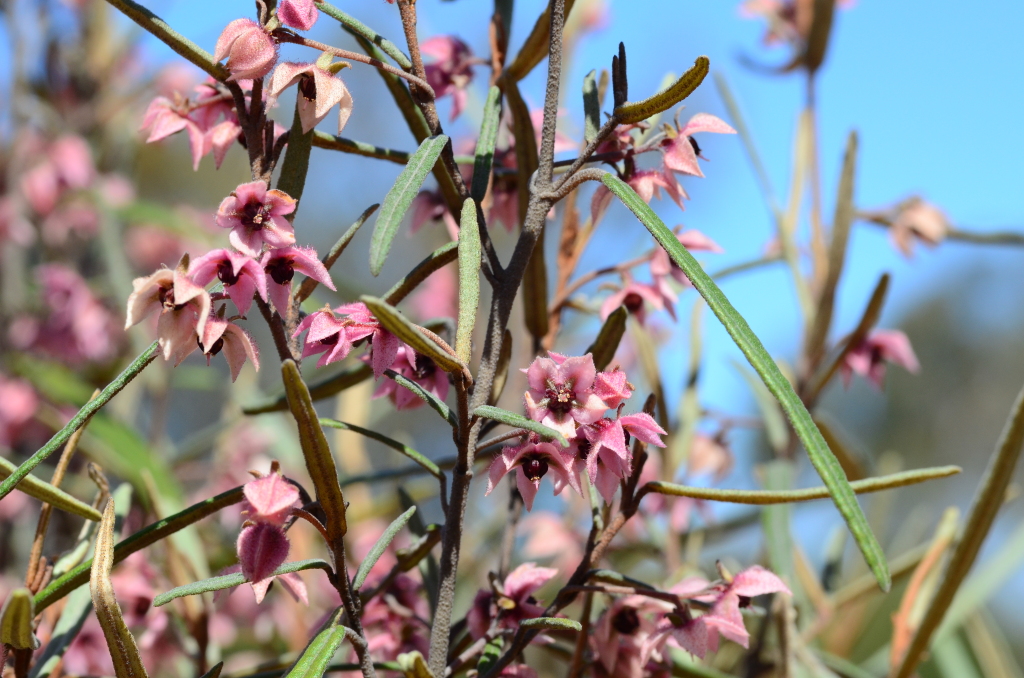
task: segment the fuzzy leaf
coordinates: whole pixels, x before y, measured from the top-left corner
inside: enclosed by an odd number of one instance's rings
[[[300,442],[307,469],[315,487],[316,497],[326,516],[325,528],[332,550],[339,544],[347,531],[346,510],[343,494],[339,484],[335,462],[312,402],[310,393],[294,361],[289,359],[282,362],[282,374],[289,406],[298,428]]]
[[[527,619],[520,622],[520,626],[529,629],[539,629],[550,630],[571,631],[580,632],[583,626],[578,622],[572,619],[553,617],[537,617],[539,618]]]
[[[387,257],[394,239],[407,211],[420,189],[426,177],[432,170],[449,138],[444,135],[437,135],[424,140],[409,161],[386,196],[375,224],[370,247],[370,270],[375,277],[379,274]]]
[[[328,666],[350,630],[338,623],[343,613],[343,608],[339,608],[324,625],[306,647],[300,656],[285,674],[285,678],[321,678],[326,671]]]
[[[376,297],[364,295],[360,299],[369,309],[381,324],[385,328],[417,352],[430,359],[446,372],[457,372],[465,370],[466,366],[457,358],[447,353],[435,342],[429,338],[415,325],[393,306]]]
[[[586,142],[590,142],[595,138],[601,126],[600,115],[600,104],[598,94],[598,90],[595,70],[592,70],[585,76],[583,88],[583,98],[585,122],[585,127],[584,134]]]
[[[502,96],[501,91],[497,86],[492,86],[489,91],[484,106],[483,119],[475,151],[474,165],[471,188],[471,198],[478,203],[484,199],[490,179],[497,136],[499,131],[502,108]]]
[[[481,245],[475,201],[470,198],[464,202],[459,233],[459,304],[455,351],[458,358],[465,366],[471,361],[472,336],[476,321],[480,295],[480,280]]]
[[[0,609],[0,644],[5,644],[17,649],[37,649],[40,643],[33,633],[33,620],[35,616],[33,595],[29,589],[22,587],[11,591]]]
[[[545,438],[557,441],[563,447],[568,447],[568,442],[561,433],[519,414],[497,407],[484,405],[476,408],[473,412],[474,416],[485,418],[500,422],[512,427],[524,429],[537,433]]]
[[[360,564],[352,584],[354,589],[358,591],[363,585],[372,568],[398,533],[409,521],[417,509],[414,505],[396,518],[381,535]]]
[[[69,513],[80,516],[94,522],[98,522],[103,517],[95,508],[77,499],[51,484],[39,479],[31,474],[27,474],[17,486],[18,490],[32,497]],[[16,471],[17,467],[7,459],[0,457],[0,478],[7,478]]]
[[[86,403],[73,418],[41,448],[0,483],[0,500],[4,497],[36,467],[51,454],[64,445],[74,432],[80,428],[100,409],[118,393],[147,366],[155,359],[159,352],[159,345],[155,341],[146,349],[105,388],[94,398]]]
[[[165,605],[174,599],[226,589],[241,585],[249,581],[241,572],[213,577],[188,584],[176,587],[158,595],[153,599],[152,606],[157,607]],[[322,559],[310,559],[285,563],[275,569],[269,577],[274,577],[285,574],[312,569],[321,569],[328,573],[332,572],[331,565]]]
[[[889,590],[891,579],[884,553],[867,520],[841,467],[791,385],[746,322],[700,265],[654,212],[629,186],[612,174],[606,174],[602,181],[634,213],[682,270],[708,304],[768,388],[779,402],[805,447],[812,463],[824,482],[882,589]]]
[[[614,112],[621,124],[637,123],[669,109],[687,98],[702,82],[710,70],[710,62],[706,56],[699,56],[695,61],[694,66],[681,76],[671,87],[648,98],[637,102],[628,102],[618,107]]]
[[[592,353],[596,369],[600,371],[605,369],[612,361],[626,329],[626,321],[628,313],[624,307],[620,306],[606,319],[593,343],[586,349],[585,353]]]
[[[114,528],[115,518],[114,501],[111,497],[107,502],[97,535],[90,575],[90,589],[97,618],[102,630],[113,662],[116,678],[147,678],[147,673],[142,663],[135,640],[125,623],[120,609],[116,600],[110,576],[114,561]]]

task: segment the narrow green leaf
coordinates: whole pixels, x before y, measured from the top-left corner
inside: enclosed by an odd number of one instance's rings
[[[290,409],[298,428],[300,443],[307,469],[314,485],[317,499],[326,516],[325,526],[330,547],[335,551],[347,531],[346,508],[342,491],[339,484],[335,462],[312,402],[311,396],[295,362],[289,358],[282,363],[282,375]]]
[[[57,668],[71,643],[78,634],[92,611],[92,605],[91,594],[87,588],[79,588],[72,592],[68,597],[57,623],[53,629],[50,639],[40,656],[35,660],[28,678],[49,678]]]
[[[398,441],[371,430],[352,424],[329,418],[320,418],[321,425],[331,428],[345,430],[349,430],[382,443],[396,450],[425,469],[430,474],[440,479],[444,479],[444,474],[433,461],[429,459],[416,450]]]
[[[162,606],[177,598],[221,590],[241,585],[249,581],[241,572],[213,577],[177,587],[160,594],[153,599],[152,606],[157,607]],[[285,563],[276,569],[270,576],[273,577],[290,573],[312,569],[320,569],[331,574],[333,570],[329,563],[321,559],[310,559]]]
[[[573,631],[578,632],[582,630],[582,625],[578,622],[572,619],[553,617],[539,617],[521,621],[520,626],[524,628],[531,629],[557,630],[564,631]]]
[[[436,678],[430,670],[424,657],[421,652],[415,650],[410,652],[399,654],[397,657],[397,662],[400,668],[404,678]]]
[[[330,269],[345,250],[361,227],[381,205],[376,203],[366,209],[341,236],[332,247],[322,261],[326,269]],[[307,277],[298,288],[294,295],[295,300],[299,303],[307,299],[319,283],[313,278]]]
[[[433,273],[444,266],[456,260],[458,256],[458,241],[452,241],[435,250],[419,263],[405,276],[400,280],[386,293],[381,297],[384,301],[395,306],[414,290]]]
[[[244,498],[241,485],[197,503],[171,516],[153,523],[121,541],[114,549],[113,564],[119,563],[133,553],[161,540],[228,506],[241,502]],[[88,581],[92,560],[88,560],[75,567],[51,583],[34,597],[37,613],[44,609]]]
[[[370,247],[370,269],[375,277],[380,273],[394,239],[407,211],[420,189],[426,177],[432,170],[449,138],[444,135],[437,135],[424,140],[409,161],[386,196],[375,224]]]
[[[555,440],[563,447],[568,447],[568,442],[561,433],[521,415],[501,408],[484,405],[476,408],[473,412],[474,416],[485,418],[500,422],[514,428],[520,428],[537,433],[545,438]]]
[[[479,204],[484,199],[490,179],[496,142],[500,126],[502,107],[502,93],[498,87],[492,86],[489,91],[484,106],[483,119],[475,151],[474,167],[471,188],[471,198]]]
[[[842,274],[850,231],[854,217],[854,192],[858,142],[857,133],[854,131],[849,134],[837,196],[829,250],[827,274],[818,297],[817,309],[805,343],[805,352],[816,365],[824,350],[834,313],[835,295]]]
[[[783,504],[829,498],[831,496],[829,488],[823,486],[783,491],[759,490],[737,490],[687,486],[659,481],[650,481],[644,486],[648,492],[730,503],[761,505]],[[851,489],[858,494],[870,493],[915,484],[958,474],[962,469],[957,466],[941,466],[908,471],[850,482]]]
[[[99,511],[52,485],[40,479],[29,473],[18,485],[17,489],[30,496],[64,511],[74,514],[95,522],[99,521],[102,517]],[[7,459],[0,457],[0,478],[7,478],[15,472],[17,467]]]
[[[875,537],[842,469],[798,396],[746,322],[700,265],[646,203],[624,182],[612,174],[605,174],[603,181],[643,223],[693,284],[772,393],[779,402],[805,447],[812,463],[824,482],[882,589],[887,591],[891,583],[883,550]]]
[[[417,383],[390,369],[385,371],[385,375],[392,379],[398,384],[409,390],[433,409],[452,426],[452,428],[457,430],[459,423],[457,414],[435,395],[425,389]]]
[[[950,558],[942,579],[895,678],[908,678],[914,671],[923,654],[929,647],[932,635],[939,626],[975,560],[995,520],[997,514],[1004,502],[1005,495],[1024,444],[1024,389],[1022,389],[1013,406],[989,465],[976,493],[960,539]]]
[[[360,564],[353,582],[353,588],[357,591],[361,589],[372,568],[398,533],[408,522],[417,509],[414,505],[396,518],[381,535]]]
[[[538,17],[530,34],[511,64],[507,65],[500,78],[507,83],[515,83],[526,77],[548,54],[550,39],[550,12],[546,2],[544,8]],[[564,14],[567,20],[576,0],[565,0]]]
[[[620,306],[608,316],[594,341],[584,352],[592,354],[595,366],[598,371],[604,370],[612,361],[625,332],[628,313],[625,307]]]
[[[336,374],[324,378],[309,385],[310,396],[315,401],[331,397],[366,380],[372,376],[372,368],[368,365],[361,362]],[[247,415],[254,415],[287,410],[288,403],[286,394],[282,394],[276,398],[257,405],[244,407],[242,411]]]
[[[622,124],[638,123],[671,108],[691,95],[703,81],[709,72],[710,62],[706,56],[698,56],[694,65],[687,71],[670,87],[646,99],[636,102],[628,102],[620,106],[615,110],[615,114]]]
[[[463,365],[469,365],[472,354],[472,336],[476,321],[480,295],[480,284],[481,246],[476,207],[473,199],[469,198],[464,202],[460,224],[458,253],[459,257],[459,304],[455,351],[458,358]]]
[[[219,678],[221,674],[224,665],[224,661],[220,661],[208,670],[201,678]]]
[[[134,638],[125,623],[116,599],[110,576],[114,561],[114,528],[115,518],[114,501],[111,497],[107,502],[96,540],[90,575],[90,590],[94,607],[112,659],[117,678],[144,678],[148,675],[143,664]]]
[[[512,355],[512,335],[507,328],[504,333],[499,355],[491,388],[491,393],[488,399],[488,404],[493,405],[497,403],[500,398],[505,386],[507,382],[507,377]]]
[[[33,595],[29,589],[22,587],[10,591],[0,610],[0,644],[8,645],[16,649],[35,649],[39,647],[39,642],[33,632],[33,620],[35,616]]]
[[[596,75],[596,70],[592,70],[584,77],[583,94],[584,113],[585,119],[584,133],[585,141],[588,143],[595,139],[601,126],[600,113],[600,104],[598,94],[598,89]]]
[[[366,295],[359,298],[367,306],[383,327],[424,356],[430,359],[446,372],[459,372],[465,370],[466,366],[456,357],[449,354],[420,330],[418,326],[407,319],[404,315],[391,305],[378,298]]]
[[[126,386],[147,366],[155,359],[159,351],[158,342],[154,342],[144,351],[116,378],[94,398],[86,403],[72,419],[41,448],[0,483],[0,500],[4,497],[36,467],[51,454],[64,445],[74,432],[80,428],[101,408]]]
[[[371,144],[329,134],[319,130],[313,130],[311,144],[315,147],[383,160],[387,160],[394,163],[404,165],[408,163],[410,156],[408,152],[381,147]],[[398,78],[397,76],[379,71],[385,75]]]
[[[400,67],[406,70],[411,70],[413,66],[409,58],[394,44],[366,25],[329,3],[322,0],[317,0],[316,6],[327,15],[338,21],[345,27],[352,30],[367,40],[373,43],[396,62]]]
[[[313,130],[304,133],[299,108],[301,97],[297,97],[292,122],[276,188],[284,192],[297,201],[296,209],[286,217],[292,223],[301,204],[301,198],[306,181],[312,144]]]
[[[339,622],[343,612],[343,607],[339,607],[318,632],[306,647],[298,658],[285,674],[285,678],[321,678],[349,631],[346,627],[342,626]]]

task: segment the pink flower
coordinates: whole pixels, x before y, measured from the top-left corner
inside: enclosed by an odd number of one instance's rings
[[[95,175],[95,169],[89,144],[82,137],[75,135],[66,135],[59,138],[52,143],[48,151],[49,159],[62,183],[71,189],[83,189],[90,185]]]
[[[218,62],[228,58],[227,67],[231,72],[230,80],[244,80],[260,78],[268,74],[277,61],[278,49],[272,37],[258,24],[250,19],[240,18],[229,23],[218,39],[213,58]]]
[[[424,67],[427,82],[434,90],[437,98],[450,95],[453,99],[451,120],[456,119],[465,106],[467,97],[466,90],[473,77],[473,53],[464,42],[453,36],[437,36],[420,43],[420,49],[423,54],[435,59]]]
[[[661,189],[665,189],[666,193],[680,209],[684,209],[683,199],[689,199],[688,195],[669,170],[638,170],[626,181],[647,204],[656,196],[660,199],[661,195]],[[604,190],[609,190],[603,186]]]
[[[265,181],[257,180],[240,186],[221,202],[216,217],[217,224],[224,228],[230,228],[229,241],[238,250],[253,257],[258,256],[264,244],[272,248],[286,247],[294,244],[295,239],[293,227],[284,216],[293,212],[297,201],[280,190],[268,190]]]
[[[627,445],[626,436],[627,432],[646,443],[661,447],[666,447],[659,436],[667,434],[650,415],[641,412],[612,419],[604,418],[591,424],[580,427],[576,441],[578,450],[577,465],[584,465],[592,482],[607,502],[611,503],[620,480],[629,477],[631,470],[632,455]]]
[[[254,293],[258,293],[262,299],[267,300],[267,287],[261,267],[252,257],[224,249],[216,249],[192,261],[189,270],[189,275],[196,284],[204,287],[215,278],[224,283],[224,289],[242,315],[247,313],[253,301]]]
[[[393,335],[384,329],[364,304],[356,302],[337,307],[333,311],[326,309],[309,315],[298,325],[293,337],[309,329],[304,342],[303,357],[324,353],[317,365],[321,367],[344,359],[352,349],[354,343],[369,337],[371,342],[371,357],[375,378],[379,378],[396,360],[401,342]]]
[[[523,497],[527,511],[531,510],[542,478],[550,471],[555,495],[559,494],[568,485],[581,494],[578,472],[574,468],[574,452],[570,449],[560,449],[552,443],[529,441],[521,445],[504,446],[501,454],[492,461],[488,471],[488,483],[485,496],[490,494],[506,474],[514,469],[517,470],[517,486]]]
[[[708,629],[708,648],[713,651],[717,650],[719,634],[743,646],[748,648],[749,636],[744,624],[740,608],[749,606],[751,599],[761,595],[779,592],[792,595],[790,590],[780,578],[768,570],[758,565],[754,565],[740,572],[730,581],[715,587],[716,596],[710,611],[700,618]]]
[[[203,156],[213,151],[216,168],[220,167],[228,150],[238,139],[241,129],[233,109],[226,96],[209,83],[203,83],[195,88],[199,95],[194,103],[175,92],[173,100],[162,95],[157,97],[150,103],[139,129],[150,131],[146,143],[153,143],[183,130],[187,130],[193,161],[193,170],[197,169]],[[223,121],[217,122],[223,116]]]
[[[133,293],[128,297],[125,329],[130,328],[155,311],[160,311],[157,325],[158,339],[165,361],[175,357],[175,365],[179,364],[198,347],[198,339],[204,332],[211,308],[210,295],[201,287],[192,282],[179,267],[175,270],[161,269],[147,277],[136,278],[133,282]]]
[[[228,363],[233,383],[237,378],[247,358],[253,365],[255,370],[259,370],[259,353],[257,347],[249,334],[235,324],[220,317],[211,315],[206,324],[200,343],[208,363],[212,357],[223,351]]]
[[[0,197],[0,252],[7,242],[22,246],[30,245],[35,239],[35,232],[31,224],[21,212],[16,201],[8,195]]]
[[[267,522],[256,522],[246,526],[241,530],[237,543],[237,550],[242,572],[250,582],[258,603],[262,601],[272,580],[271,574],[287,559],[290,546],[287,536],[281,527]]]
[[[920,366],[909,340],[903,332],[895,330],[876,330],[870,332],[867,338],[847,353],[840,368],[844,384],[848,387],[854,373],[858,374],[868,379],[881,389],[883,385],[886,369],[886,363],[894,363],[913,373],[917,373]]]
[[[736,134],[735,130],[725,122],[715,116],[705,113],[697,113],[683,126],[677,130],[678,134],[675,138],[665,140],[662,144],[666,169],[672,171],[700,177],[704,176],[697,162],[698,158],[706,160],[701,153],[701,149],[692,135],[701,132]]]
[[[294,84],[298,84],[298,111],[302,125],[303,132],[307,133],[326,117],[331,108],[339,104],[338,135],[343,130],[352,112],[353,100],[343,81],[334,75],[312,63],[303,63],[283,62],[277,66],[269,81],[268,87],[270,99],[276,99],[286,89]],[[309,7],[313,7],[313,0],[308,0]]]
[[[682,270],[670,257],[664,248],[657,247],[651,257],[650,266],[652,276],[656,281],[669,275],[680,284],[689,286],[690,282],[686,277]],[[678,240],[688,251],[706,251],[714,253],[721,253],[725,251],[710,238],[696,229],[692,229],[676,234]]]
[[[373,656],[388,661],[393,661],[402,653],[418,651],[425,655],[429,650],[429,628],[423,620],[429,618],[430,612],[428,605],[422,594],[422,585],[407,574],[399,574],[382,593],[366,602],[361,620],[365,630],[369,649]]]
[[[429,358],[417,353],[409,345],[401,344],[398,349],[397,355],[391,369],[421,386],[427,391],[434,394],[442,401],[448,397],[449,385],[447,374],[442,370]],[[424,404],[422,400],[406,388],[399,386],[392,378],[381,382],[373,396],[374,399],[388,397],[397,410],[414,409]]]
[[[522,533],[526,535],[521,552],[523,556],[530,558],[553,558],[552,565],[568,576],[578,564],[583,555],[582,536],[572,528],[571,520],[550,511],[538,511],[523,518],[520,524]]]
[[[558,362],[550,358],[537,357],[526,371],[529,387],[525,395],[525,404],[530,418],[558,431],[568,438],[574,437],[577,424],[589,424],[600,419],[608,408],[593,390],[596,373],[592,355],[588,354],[580,357],[570,357]]]
[[[265,284],[272,302],[282,317],[286,317],[289,312],[291,301],[292,280],[296,271],[316,280],[332,291],[336,288],[327,270],[312,247],[298,247],[293,246],[270,250],[264,254],[259,263],[265,275]]]
[[[33,388],[28,382],[18,379],[9,379],[0,373],[0,445],[9,447],[15,444],[22,429],[31,422],[39,406],[39,400]]]
[[[280,473],[273,470],[271,473],[245,483],[242,490],[245,497],[243,509],[247,518],[251,520],[282,526],[291,514],[292,509],[298,507],[300,495],[296,487],[285,479]]]
[[[716,481],[722,481],[731,470],[733,465],[733,456],[724,440],[724,434],[711,437],[699,432],[693,438],[687,464],[687,474],[694,476],[711,473]]]
[[[510,572],[502,583],[494,585],[494,591],[480,590],[467,616],[470,633],[475,639],[486,636],[494,619],[500,629],[517,630],[521,621],[541,616],[545,610],[532,595],[559,572],[552,568],[539,567],[532,563],[523,563]]]
[[[629,678],[644,678],[647,674],[644,670],[647,663],[660,649],[667,638],[658,634],[658,619],[673,608],[671,604],[644,596],[632,595],[616,599],[602,614],[590,638],[592,648],[601,666],[609,676]]]
[[[622,289],[606,298],[599,311],[603,321],[620,306],[624,306],[642,325],[646,319],[645,301],[658,310],[667,310],[672,318],[675,319],[674,304],[674,294],[663,286],[658,286],[634,281],[627,273],[624,277],[626,284]]]
[[[282,0],[278,7],[277,15],[281,22],[290,27],[304,31],[310,30],[317,21],[319,12],[312,0]]]
[[[631,397],[634,387],[628,382],[626,374],[620,369],[616,368],[611,371],[599,372],[595,375],[594,390],[595,394],[602,400],[609,409],[615,409],[623,402]]]
[[[892,222],[890,229],[890,236],[895,246],[908,258],[912,258],[914,241],[919,241],[931,247],[936,246],[944,240],[950,228],[948,220],[944,213],[937,207],[920,199],[913,199],[899,210]]]

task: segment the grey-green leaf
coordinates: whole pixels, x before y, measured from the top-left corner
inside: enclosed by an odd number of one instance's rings
[[[331,418],[320,418],[321,426],[344,430],[349,430],[382,443],[396,450],[419,465],[432,475],[440,479],[444,479],[444,474],[435,463],[416,450],[398,441],[372,430]]]
[[[285,678],[321,678],[335,654],[345,639],[349,629],[337,623],[343,613],[340,607],[324,625],[306,647],[300,656],[285,674]]]
[[[394,238],[410,205],[419,191],[426,177],[430,173],[449,138],[444,135],[437,135],[424,140],[407,164],[386,196],[375,224],[370,247],[370,270],[375,277],[379,274],[387,257]]]
[[[812,463],[824,482],[881,588],[887,591],[892,583],[884,553],[868,522],[838,461],[829,449],[806,408],[778,367],[746,322],[700,265],[648,205],[624,182],[612,174],[606,174],[601,180],[639,219],[682,270],[708,304],[768,388],[779,402],[805,447]]]
[[[401,386],[409,390],[415,395],[421,399],[433,409],[452,426],[453,429],[457,429],[459,425],[457,414],[446,404],[435,395],[425,389],[417,383],[394,371],[389,369],[385,371],[385,375],[392,379]]]
[[[218,576],[176,587],[158,595],[153,600],[153,606],[158,607],[162,606],[177,598],[221,590],[241,585],[248,581],[244,574],[238,572],[230,574]],[[274,577],[285,574],[311,569],[319,569],[329,572],[333,571],[330,564],[320,558],[285,563],[276,569],[270,576]]]
[[[458,253],[459,267],[459,303],[455,350],[457,357],[465,366],[471,361],[472,336],[476,321],[480,295],[480,281],[481,243],[475,201],[471,198],[464,202],[460,224]]]
[[[353,588],[358,591],[363,585],[372,568],[401,529],[406,525],[417,510],[416,506],[412,506],[393,521],[375,543],[367,555],[360,564],[353,582]]]
[[[475,152],[473,176],[471,187],[471,197],[478,203],[484,199],[490,178],[497,136],[500,126],[502,95],[501,90],[496,86],[492,86],[489,91],[487,99],[484,105],[483,118]]]
[[[95,508],[77,499],[60,489],[30,474],[26,474],[17,487],[20,491],[41,501],[48,503],[57,508],[82,517],[98,523],[102,516]],[[0,478],[6,478],[12,475],[18,467],[5,458],[0,457]]]
[[[574,631],[578,632],[582,630],[582,625],[578,622],[572,619],[561,618],[557,617],[540,617],[521,621],[520,626],[525,628],[532,629],[558,630],[565,631]]]
[[[380,299],[375,297],[364,295],[360,299],[374,315],[383,327],[410,346],[418,353],[430,359],[446,372],[455,372],[464,370],[466,365],[457,358],[449,354],[426,335],[421,330],[394,307]]]
[[[17,649],[36,649],[39,645],[39,641],[33,634],[34,602],[32,594],[29,589],[23,587],[12,590],[0,609],[0,644],[5,644]]]
[[[523,429],[537,433],[543,437],[557,441],[563,447],[568,447],[568,442],[561,433],[544,425],[513,412],[500,408],[486,405],[475,408],[473,415],[497,421],[510,426]]]
[[[625,307],[620,306],[608,316],[601,328],[597,337],[584,353],[592,353],[595,366],[598,371],[604,370],[611,362],[617,350],[626,328],[626,321],[628,313]]]

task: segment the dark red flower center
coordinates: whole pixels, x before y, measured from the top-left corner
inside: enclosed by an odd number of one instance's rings
[[[688,136],[687,138],[695,154],[699,156],[701,155],[701,149],[699,146],[697,141],[692,136]]]
[[[280,285],[284,285],[289,283],[293,279],[294,273],[293,261],[288,256],[279,256],[271,259],[265,267],[265,271],[272,278],[274,282]]]
[[[623,300],[623,304],[630,313],[635,314],[641,310],[643,306],[643,298],[640,294],[633,292],[629,292]]]
[[[325,345],[336,345],[339,340],[339,333],[336,333],[323,338],[319,342],[320,344]]]
[[[218,354],[222,349],[224,345],[223,337],[217,339],[208,351],[205,351],[206,355],[214,356]],[[196,342],[202,350],[202,344],[200,339],[197,335]]]
[[[739,600],[738,604],[740,608],[746,608],[750,606],[752,602],[752,598],[748,596],[738,596]]]
[[[571,410],[575,399],[575,392],[573,387],[568,384],[550,384],[545,393],[548,409],[557,414],[566,414]]]
[[[532,482],[538,482],[548,472],[549,466],[547,461],[543,456],[537,455],[529,455],[522,460],[522,469],[527,478]]]
[[[624,635],[631,635],[639,629],[640,625],[640,620],[636,610],[630,607],[624,607],[613,616],[611,623],[615,630]]]
[[[217,274],[220,281],[226,285],[233,285],[237,283],[240,277],[234,273],[232,261],[226,259],[218,265]]]
[[[256,231],[261,230],[264,226],[265,222],[269,220],[270,214],[270,205],[255,201],[250,201],[244,205],[239,216],[241,223],[248,229]]]
[[[592,450],[593,444],[588,440],[584,438],[578,441],[577,446],[579,458],[583,460],[586,460]]]
[[[298,85],[298,90],[303,97],[309,101],[315,101],[317,94],[317,89],[314,77],[306,76],[302,76]]]
[[[430,358],[420,354],[416,353],[415,357],[413,375],[415,379],[422,380],[434,375],[437,369],[436,363]]]

